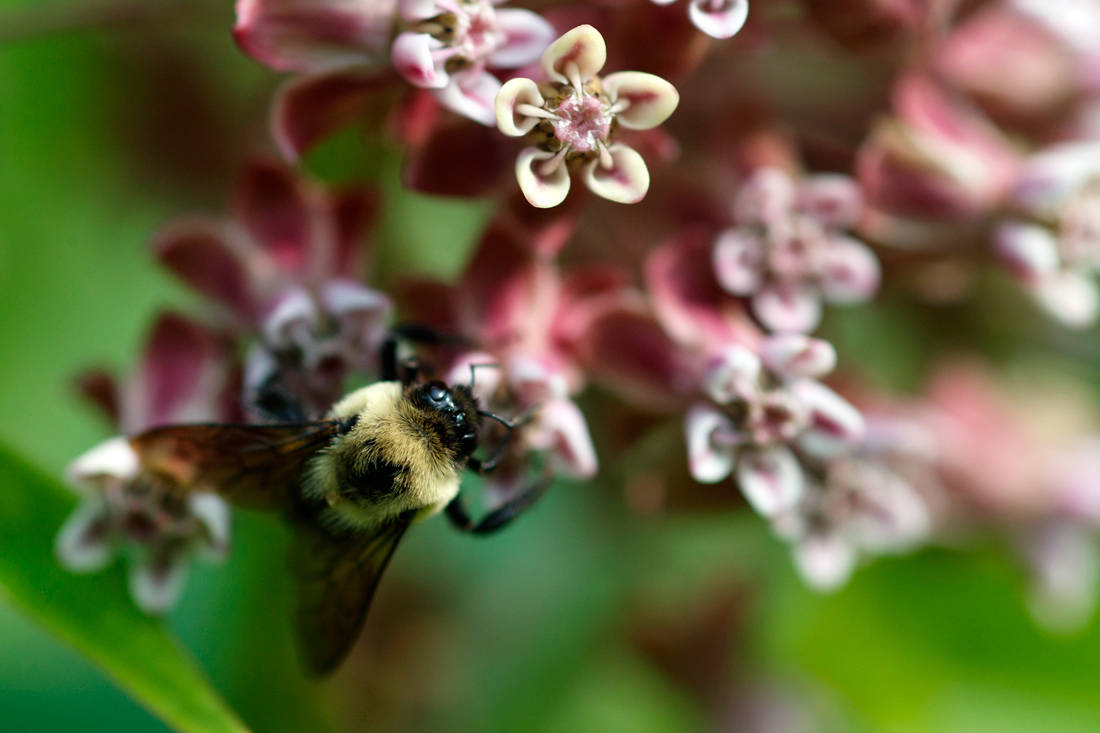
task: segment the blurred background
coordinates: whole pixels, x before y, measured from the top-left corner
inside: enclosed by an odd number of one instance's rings
[[[878,560],[833,595],[816,594],[797,579],[783,545],[744,507],[648,516],[632,511],[613,478],[559,486],[513,529],[485,541],[459,536],[438,520],[410,532],[384,580],[362,638],[348,663],[327,683],[306,682],[296,670],[286,620],[285,530],[272,518],[240,512],[234,516],[234,552],[224,565],[195,565],[182,602],[166,622],[244,723],[255,730],[565,730],[680,731],[712,728],[826,731],[1094,731],[1100,729],[1100,623],[1058,636],[1036,627],[1023,602],[1025,580],[999,541],[972,537],[965,546]],[[71,377],[90,363],[131,370],[154,313],[166,306],[189,307],[194,297],[155,266],[147,241],[159,224],[182,211],[221,211],[235,170],[250,153],[267,153],[266,108],[277,77],[237,51],[228,30],[234,21],[230,2],[147,3],[127,10],[108,4],[0,0],[0,435],[6,459],[58,478],[69,460],[114,431],[74,395]],[[108,675],[6,602],[0,602],[0,727],[9,730],[157,730],[165,725],[113,685]],[[483,206],[401,191],[396,151],[379,146],[358,151],[360,167],[384,189],[387,203],[375,252],[387,277],[415,269],[446,277],[459,270],[488,213]],[[974,325],[1003,319],[994,283],[992,300],[972,311],[933,310],[892,301],[831,314],[827,333],[881,383],[903,385],[917,369],[929,337],[960,313]],[[76,501],[61,494],[36,499],[19,471],[4,470],[0,493],[5,562],[50,557],[54,532]],[[983,351],[1001,358],[1044,342],[1046,337],[993,329]],[[313,171],[337,177],[353,140],[344,136],[309,159]],[[1100,396],[1100,364],[1076,362],[1071,371]],[[123,595],[122,568],[89,581]],[[16,507],[36,515],[34,526],[19,523]],[[1078,337],[1093,345],[1095,330]]]

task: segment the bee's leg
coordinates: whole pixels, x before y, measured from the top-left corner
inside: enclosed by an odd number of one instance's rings
[[[549,487],[551,480],[549,476],[544,476],[535,482],[521,493],[475,522],[469,515],[460,495],[455,497],[446,507],[446,514],[458,530],[478,535],[490,534],[502,528],[536,503]]]

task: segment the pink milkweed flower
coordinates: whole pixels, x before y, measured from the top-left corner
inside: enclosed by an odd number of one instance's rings
[[[1015,153],[997,129],[982,115],[962,99],[951,95],[924,74],[910,74],[897,81],[893,95],[894,116],[880,120],[858,154],[856,172],[868,206],[891,217],[915,220],[959,221],[973,219],[987,213],[1000,203],[1008,192],[1016,175],[1017,161]]]
[[[209,559],[224,559],[229,547],[229,507],[216,495],[198,492],[183,499],[140,470],[139,458],[125,437],[110,438],[73,461],[68,470],[68,480],[84,496],[80,506],[58,532],[55,550],[61,565],[74,572],[93,572],[104,568],[120,551],[130,556],[129,589],[135,603],[149,614],[166,612],[174,606],[183,588],[192,552]],[[234,383],[224,342],[198,324],[174,314],[164,314],[155,323],[139,371],[121,387],[101,372],[83,379],[83,386],[127,434],[172,422],[233,419],[238,412],[229,397]]]
[[[728,39],[737,34],[744,25],[748,15],[749,7],[748,0],[689,0],[688,14],[693,24],[702,32],[717,39]],[[659,5],[668,5],[676,0],[650,0]]]
[[[703,390],[712,402],[698,404],[690,409],[684,421],[691,475],[701,483],[718,483],[736,471],[737,482],[752,507],[762,516],[773,517],[794,508],[802,498],[805,482],[798,452],[823,458],[842,452],[862,437],[863,416],[845,400],[816,380],[834,367],[836,355],[829,343],[794,334],[769,337],[763,341],[759,354],[739,345],[729,345],[709,361],[703,374]]]
[[[753,173],[739,191],[733,208],[737,226],[720,233],[713,250],[713,262],[718,283],[733,295],[750,298],[754,314],[768,330],[779,332],[809,332],[820,323],[822,298],[831,303],[859,303],[871,297],[879,285],[880,271],[877,259],[867,246],[842,232],[855,226],[862,212],[862,198],[855,182],[843,175],[811,175],[796,183],[789,174],[777,168],[762,168]]]
[[[1100,309],[1100,293],[1094,278],[1100,270],[1100,141],[1086,141],[1058,145],[1040,152],[1025,163],[1013,195],[1016,206],[1029,218],[1005,221],[996,231],[995,244],[998,255],[1008,269],[1034,297],[1046,312],[1067,326],[1085,327],[1095,323]]]
[[[253,162],[242,172],[234,198],[235,222],[201,218],[182,219],[166,226],[155,239],[154,250],[163,265],[197,291],[213,300],[240,332],[258,338],[247,358],[244,385],[249,404],[258,412],[283,419],[301,419],[322,415],[343,393],[348,372],[373,368],[379,344],[386,334],[391,307],[388,297],[363,285],[361,279],[365,255],[362,239],[376,217],[377,203],[374,193],[361,190],[329,191],[292,176],[286,169],[273,163]]]
[[[642,72],[619,72],[600,78],[599,73],[606,61],[605,39],[593,26],[582,25],[572,29],[552,43],[542,56],[541,66],[548,80],[540,84],[529,78],[513,78],[503,85],[495,100],[497,127],[510,137],[526,137],[532,144],[520,153],[515,166],[517,182],[529,204],[541,208],[555,207],[565,199],[571,186],[571,169],[580,168],[586,186],[598,196],[621,203],[641,202],[649,188],[649,172],[643,159],[633,148],[613,140],[617,128],[648,130],[657,126],[670,116],[680,101],[676,88],[662,78]]]
[[[544,455],[550,473],[576,478],[589,478],[597,472],[597,459],[586,421],[572,397],[584,386],[584,375],[574,352],[577,326],[585,320],[588,308],[598,300],[601,278],[589,278],[587,273],[563,276],[533,241],[546,236],[559,239],[553,225],[536,234],[526,223],[512,220],[506,212],[490,223],[474,256],[455,286],[426,281],[406,281],[401,296],[405,316],[432,326],[445,333],[460,334],[471,342],[471,347],[452,351],[444,366],[449,382],[471,383],[482,404],[508,418],[530,416],[511,438],[512,453],[489,479],[489,484],[500,495],[521,487],[528,452]],[[471,374],[470,365],[487,365]]]
[[[399,10],[409,28],[397,36],[391,49],[394,69],[413,85],[435,90],[437,99],[452,111],[489,126],[495,123],[494,100],[502,84],[487,68],[521,68],[535,61],[553,40],[553,27],[534,12],[518,9],[496,9],[505,0],[399,0]]]
[[[501,84],[486,68],[519,68],[535,60],[553,37],[552,26],[533,12],[513,9],[497,10],[491,0],[365,0],[356,3],[345,0],[238,0],[235,35],[241,47],[260,61],[278,70],[303,72],[322,78],[335,78],[353,70],[378,72],[390,59],[395,70],[415,86],[432,89],[440,103],[459,114],[488,125],[493,125],[492,99]],[[407,29],[393,38],[394,23],[403,19]]]

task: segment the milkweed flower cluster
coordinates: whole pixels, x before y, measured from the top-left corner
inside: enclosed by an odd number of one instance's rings
[[[437,378],[470,385],[484,406],[514,425],[488,486],[497,501],[533,478],[622,479],[631,507],[675,511],[679,495],[750,506],[792,552],[794,568],[812,588],[835,590],[872,557],[979,533],[1005,537],[1032,573],[1031,605],[1043,622],[1066,626],[1087,616],[1097,589],[1096,421],[1081,415],[1072,434],[1049,436],[1003,406],[1028,394],[1000,388],[998,371],[944,365],[941,346],[1000,354],[1003,339],[984,328],[991,272],[1008,272],[1061,324],[1085,328],[1100,314],[1095,276],[1100,262],[1100,17],[1088,3],[993,0],[966,4],[829,0],[772,4],[722,0],[497,3],[486,0],[239,0],[234,33],[242,50],[272,68],[297,74],[275,94],[270,115],[272,141],[292,165],[338,131],[352,127],[380,150],[401,150],[402,184],[415,191],[480,200],[489,213],[470,257],[449,282],[419,279],[401,270],[368,274],[369,246],[381,206],[373,186],[327,187],[280,163],[246,165],[227,218],[190,218],[167,225],[155,239],[156,258],[206,299],[204,316],[231,346],[219,359],[226,386],[190,377],[196,391],[231,395],[253,420],[316,418],[354,381],[374,377],[376,349],[391,322],[415,322],[455,336],[429,348]],[[64,533],[63,558],[93,535],[115,548],[130,542],[116,500],[146,489],[116,444],[75,463],[74,481],[93,486],[97,504]],[[167,506],[163,535],[174,559],[221,536],[199,507]],[[1010,297],[995,304],[1012,337],[1028,328]],[[122,421],[126,432],[164,422],[161,416]],[[1053,336],[1076,359],[1089,349]]]

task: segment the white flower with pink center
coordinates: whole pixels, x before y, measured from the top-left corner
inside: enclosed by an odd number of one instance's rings
[[[704,372],[703,390],[713,403],[700,403],[690,410],[685,420],[690,472],[701,483],[718,483],[736,471],[736,480],[749,503],[761,515],[771,518],[795,509],[804,493],[804,477],[798,453],[822,457],[834,455],[862,438],[863,420],[858,411],[833,391],[816,381],[835,366],[835,352],[827,342],[798,335],[771,336],[762,346],[759,355],[739,345],[730,346],[715,356]]]
[[[849,177],[838,175],[813,175],[796,183],[787,173],[774,167],[757,170],[740,189],[734,205],[736,226],[720,234],[713,251],[715,274],[721,286],[731,294],[751,299],[753,313],[764,326],[775,332],[811,332],[821,319],[821,299],[837,304],[862,302],[873,295],[879,285],[880,271],[877,259],[867,246],[842,232],[856,224],[864,206],[857,186]]]
[[[402,0],[398,10],[408,26],[394,41],[391,52],[394,68],[412,84],[433,90],[441,103],[456,112],[487,125],[494,125],[494,99],[501,86],[499,81],[487,68],[518,68],[535,61],[553,38],[553,27],[539,15],[523,9],[496,9],[501,0]]]
[[[1048,313],[1068,326],[1083,327],[1093,324],[1100,313],[1100,294],[1094,276],[1100,272],[1100,141],[1062,144],[1034,156],[1025,166],[1015,191],[1014,201],[1028,219],[1006,221],[997,231],[996,244],[998,254],[1005,265],[1030,292]]]
[[[581,169],[587,187],[602,198],[622,203],[635,203],[643,199],[649,188],[649,172],[641,156],[632,148],[613,141],[617,127],[643,131],[661,124],[675,109],[680,98],[672,84],[652,74],[631,71],[619,72],[601,78],[598,74],[606,61],[606,47],[602,35],[590,25],[576,26],[549,46],[542,57],[542,65],[549,81],[540,84],[528,78],[511,79],[502,86],[495,100],[497,126],[506,136],[527,137],[532,144],[521,152],[516,162],[516,176],[524,196],[534,206],[547,209],[563,202],[571,186],[570,169]]]
[[[701,32],[718,39],[728,39],[737,34],[745,24],[749,9],[748,0],[689,0],[688,14],[692,22]],[[660,5],[669,5],[677,0],[652,0],[653,3]]]

